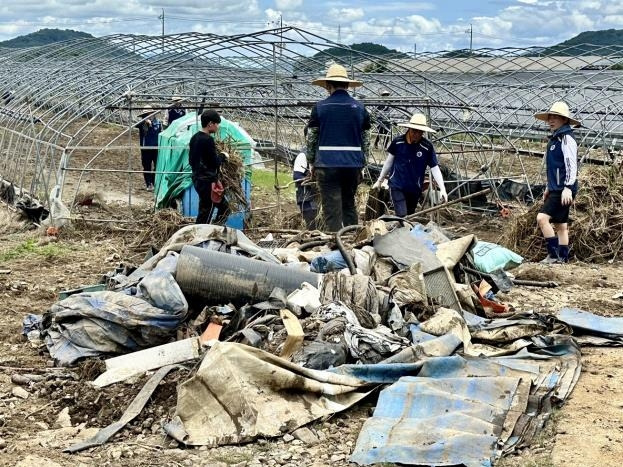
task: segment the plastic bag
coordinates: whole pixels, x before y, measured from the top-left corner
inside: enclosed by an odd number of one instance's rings
[[[474,264],[477,270],[487,273],[490,273],[498,269],[511,269],[521,264],[523,260],[521,256],[508,249],[493,243],[479,241],[471,250],[474,256]]]

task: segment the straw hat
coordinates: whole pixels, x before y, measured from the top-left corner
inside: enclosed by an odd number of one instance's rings
[[[557,115],[564,117],[569,119],[571,125],[578,127],[582,125],[579,121],[570,117],[570,111],[568,106],[565,102],[561,101],[556,101],[551,107],[548,111],[536,113],[534,116],[535,118],[543,121],[547,121],[550,114]]]
[[[409,122],[399,123],[398,122],[398,126],[403,127],[415,129],[417,130],[421,130],[425,132],[435,133],[436,131],[429,127],[427,123],[426,115],[420,113],[416,113],[410,118]]]
[[[172,97],[172,101],[175,102],[179,102],[183,100],[183,98],[177,95],[175,95]]]
[[[148,104],[144,106],[142,112],[138,114],[139,117],[143,117],[143,116],[151,114],[154,111],[152,106]]]
[[[380,93],[381,96],[389,96],[391,94],[389,90],[382,90]]]
[[[316,85],[326,88],[327,81],[332,81],[349,83],[349,87],[357,87],[363,84],[361,81],[353,80],[349,79],[347,71],[342,65],[336,64],[332,64],[328,69],[325,77],[316,79],[311,84]]]

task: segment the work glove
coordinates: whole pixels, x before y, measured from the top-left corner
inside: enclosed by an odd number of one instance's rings
[[[443,203],[449,202],[448,201],[448,197],[447,193],[445,189],[441,189],[440,192],[440,197]]]
[[[381,180],[379,179],[372,185],[372,189],[376,189],[380,188],[381,184]]]
[[[567,206],[572,204],[573,200],[572,191],[568,188],[564,188],[562,192],[561,199],[561,203],[563,206]]]
[[[223,151],[222,153],[221,151],[221,157],[223,161],[228,161],[229,159],[229,155],[228,153]]]
[[[543,201],[545,202],[547,199],[549,195],[549,191],[550,190],[546,189],[543,194]]]

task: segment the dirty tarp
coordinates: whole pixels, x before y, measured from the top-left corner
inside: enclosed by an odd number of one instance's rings
[[[265,249],[259,247],[245,236],[242,231],[226,227],[208,224],[197,224],[183,227],[173,234],[156,255],[150,258],[127,278],[127,283],[135,282],[142,278],[146,273],[154,269],[159,262],[170,252],[180,252],[185,245],[198,246],[211,241],[216,241],[222,245],[220,251],[235,253],[241,252],[250,257],[259,259],[276,264],[282,264],[277,258]],[[128,284],[122,284],[124,288]]]
[[[577,341],[582,345],[598,345],[619,346],[623,345],[623,318],[619,317],[605,317],[577,309],[564,307],[559,313],[558,319],[572,327]]]
[[[122,354],[165,343],[174,335],[181,322],[186,320],[187,311],[168,312],[157,308],[142,299],[117,292],[101,291],[75,294],[55,304],[43,315],[42,334],[51,355],[60,366],[68,366],[74,364],[79,358],[110,354]]]
[[[573,340],[568,335],[543,338],[533,338],[531,346],[510,357],[478,358],[454,356],[428,359],[422,363],[409,365],[396,365],[393,372],[385,368],[385,375],[399,376],[401,371],[414,372],[421,366],[418,376],[404,376],[380,394],[374,416],[365,422],[350,461],[365,465],[382,462],[393,462],[412,465],[489,465],[502,454],[529,443],[550,414],[552,403],[566,400],[577,381],[580,370],[580,353]],[[349,373],[363,377],[361,370]],[[378,373],[367,379],[379,379]]]
[[[329,372],[306,369],[263,351],[239,344],[217,342],[206,355],[196,375],[179,387],[176,414],[172,422],[164,426],[167,433],[183,444],[213,446],[249,442],[258,437],[268,437],[279,436],[319,418],[348,408],[363,398],[367,393],[363,382],[355,378],[333,374]]]
[[[435,254],[427,245],[425,241],[411,233],[411,229],[407,227],[400,227],[384,235],[374,237],[373,242],[374,249],[379,256],[384,257],[390,257],[397,263],[404,267],[408,267],[415,263],[420,263],[424,273],[438,268],[442,266],[440,261]]]

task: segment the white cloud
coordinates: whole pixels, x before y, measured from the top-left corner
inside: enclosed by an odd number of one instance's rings
[[[360,19],[364,17],[364,12],[362,8],[331,8],[328,12],[328,19],[340,23],[351,22]]]
[[[275,4],[276,8],[283,11],[292,10],[302,7],[303,3],[303,0],[275,0]]]

